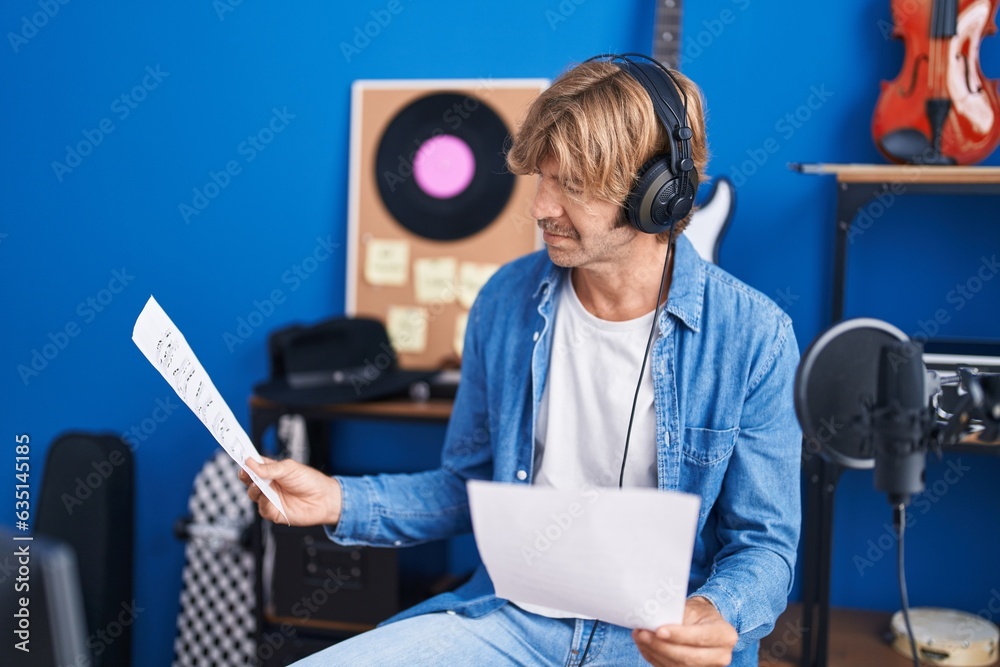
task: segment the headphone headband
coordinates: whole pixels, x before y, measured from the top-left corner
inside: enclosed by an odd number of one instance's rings
[[[688,122],[687,107],[687,95],[670,70],[654,59],[639,53],[605,54],[592,57],[583,62],[602,60],[615,64],[627,73],[645,90],[651,101],[656,115],[666,132],[671,154],[655,156],[640,168],[636,176],[636,184],[625,201],[630,222],[641,231],[655,233],[663,232],[688,215],[692,207],[699,180],[692,156],[691,141],[693,134]]]

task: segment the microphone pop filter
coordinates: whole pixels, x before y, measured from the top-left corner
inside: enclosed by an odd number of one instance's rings
[[[882,347],[889,343],[910,340],[901,330],[883,321],[871,318],[857,318],[837,323],[816,338],[803,355],[795,379],[795,410],[806,440],[818,443],[822,456],[847,468],[866,469],[874,468],[874,452],[865,443],[859,430],[854,427],[864,416],[865,406],[874,404],[878,391],[879,366]]]

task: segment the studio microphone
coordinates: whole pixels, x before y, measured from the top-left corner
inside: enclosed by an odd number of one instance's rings
[[[925,393],[925,369],[922,358],[922,346],[909,341],[894,341],[883,346],[880,353],[877,397],[870,414],[872,443],[875,462],[874,477],[874,488],[887,494],[890,503],[895,507],[909,504],[911,496],[924,490],[925,456],[928,444],[925,432],[928,418],[927,399]]]

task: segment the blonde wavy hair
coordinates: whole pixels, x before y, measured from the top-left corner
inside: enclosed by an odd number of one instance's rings
[[[671,151],[666,130],[656,116],[651,99],[644,88],[630,75],[615,64],[605,61],[589,61],[576,66],[561,75],[533,101],[507,152],[507,167],[516,175],[538,174],[542,162],[551,157],[558,163],[560,182],[572,184],[584,194],[578,200],[595,198],[623,206],[619,224],[626,224],[623,204],[641,166],[654,156]],[[686,93],[688,120],[693,133],[691,141],[692,157],[701,182],[708,180],[705,175],[709,157],[704,117],[704,106],[701,91],[689,78],[672,69],[682,98]],[[685,229],[691,219],[689,215],[675,225],[675,237]],[[657,235],[661,242],[667,242],[668,232]]]

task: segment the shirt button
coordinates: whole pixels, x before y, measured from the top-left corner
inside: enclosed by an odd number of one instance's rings
[[[535,331],[533,335],[533,341],[537,342],[540,336],[539,332]]]
[[[393,546],[401,546],[402,543],[401,540],[395,540],[393,544],[395,545]]]
[[[518,470],[516,474],[517,479],[523,481],[527,478],[527,474],[525,470],[521,469],[523,470]]]

